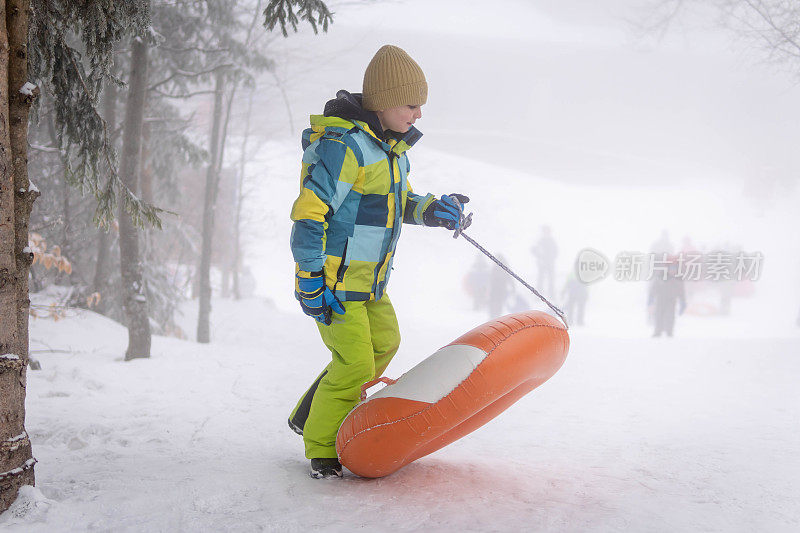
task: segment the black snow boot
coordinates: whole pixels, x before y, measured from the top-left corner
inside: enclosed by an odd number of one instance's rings
[[[288,421],[289,428],[297,434],[301,436],[303,435],[303,428],[300,427],[294,423],[293,424],[292,418],[289,418]]]
[[[310,476],[316,479],[336,477],[342,477],[342,466],[337,458],[316,458],[311,459],[310,472]]]

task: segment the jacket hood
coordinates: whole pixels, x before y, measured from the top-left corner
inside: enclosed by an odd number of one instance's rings
[[[364,110],[362,106],[363,97],[361,93],[351,93],[345,90],[339,90],[336,95],[336,98],[329,100],[325,105],[323,113],[325,117],[336,117],[348,120],[358,120],[366,123],[375,135],[385,142],[387,141],[387,133],[384,132],[377,115],[374,111]]]
[[[422,133],[413,126],[404,134],[399,133],[389,130],[383,131],[376,112],[364,110],[361,105],[362,95],[358,93],[350,93],[344,90],[339,90],[336,98],[327,102],[324,109],[324,115],[310,115],[310,128],[304,130],[302,145],[303,151],[311,144],[314,133],[318,134],[330,128],[342,128],[346,131],[356,127],[382,146],[385,151],[392,151],[399,155],[412,146],[422,137]]]

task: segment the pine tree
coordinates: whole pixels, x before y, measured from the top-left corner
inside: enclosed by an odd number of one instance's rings
[[[157,221],[157,211],[134,198],[113,176],[104,188],[99,181],[101,161],[110,157],[104,124],[96,109],[97,93],[108,75],[113,45],[132,29],[147,28],[147,10],[140,1],[119,2],[100,0],[92,2],[72,2],[68,0],[29,0],[5,0],[0,3],[0,512],[13,502],[21,485],[34,483],[34,459],[25,426],[25,392],[28,351],[28,278],[33,255],[28,247],[28,227],[32,205],[39,193],[27,176],[28,120],[30,109],[40,91],[28,80],[41,79],[54,96],[56,130],[61,150],[76,155],[79,165],[72,169],[77,180],[98,196],[100,218],[107,216],[119,193],[137,220]],[[85,63],[80,61],[78,52],[68,44],[70,31],[79,37]]]
[[[325,3],[321,0],[270,0],[264,12],[265,19],[264,26],[271,31],[279,24],[284,37],[288,37],[288,26],[292,27],[293,31],[297,32],[299,21],[304,20],[310,24],[316,34],[320,26],[325,33],[332,21],[333,15]]]
[[[97,244],[95,268],[91,286],[91,293],[100,295],[100,300],[96,306],[97,310],[102,313],[108,306],[109,269],[109,259],[112,237],[108,227],[98,227],[97,232]],[[113,133],[117,125],[116,112],[118,93],[116,84],[112,81],[106,81],[103,93],[103,118],[110,133],[109,143],[113,146],[115,137]]]
[[[30,441],[24,425],[26,372],[28,360],[28,273],[32,257],[28,250],[28,222],[32,205],[39,192],[30,185],[27,173],[27,133],[29,108],[37,92],[28,82],[27,37],[30,5],[27,0],[10,0],[0,3],[0,106],[0,511],[5,510],[13,501],[21,484],[34,484],[34,463]]]

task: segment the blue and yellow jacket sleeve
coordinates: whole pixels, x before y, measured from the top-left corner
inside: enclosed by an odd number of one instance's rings
[[[423,195],[414,194],[410,181],[407,181],[408,190],[403,220],[406,224],[425,225],[423,219],[423,213],[430,205],[435,200],[435,196],[431,194]],[[406,174],[410,173],[410,164],[406,156]]]
[[[353,150],[342,141],[336,138],[323,137],[306,148],[303,157],[300,194],[294,203],[291,212],[291,218],[294,223],[291,234],[290,244],[294,259],[298,265],[299,270],[310,272],[322,271],[326,257],[326,232],[330,218],[341,206],[351,189],[359,174],[359,163]]]

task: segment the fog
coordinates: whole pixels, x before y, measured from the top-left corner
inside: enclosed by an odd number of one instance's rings
[[[116,69],[129,88],[104,85],[102,108],[81,110],[108,119],[109,143],[123,154],[121,170],[136,194],[161,208],[162,229],[134,227],[124,211],[111,212],[108,232],[94,225],[98,181],[76,190],[71,168],[81,156],[59,144],[52,80],[42,82],[41,121],[31,121],[28,168],[34,184],[15,196],[36,199],[29,232],[30,288],[15,292],[16,317],[29,317],[29,349],[0,355],[0,372],[23,372],[0,392],[17,403],[2,425],[1,458],[20,459],[0,469],[0,481],[28,476],[0,521],[10,531],[350,531],[354,529],[410,531],[591,531],[794,531],[800,519],[799,399],[800,291],[799,187],[800,63],[777,63],[758,41],[714,10],[686,2],[666,26],[650,0],[501,0],[479,3],[450,0],[338,0],[329,32],[264,33],[261,14],[239,2],[235,29],[213,32],[220,13],[208,13],[206,3],[154,3],[152,23],[116,43]],[[384,43],[400,46],[422,67],[430,90],[417,127],[425,136],[410,149],[410,182],[417,194],[466,194],[472,223],[461,236],[442,228],[403,223],[387,291],[396,312],[402,341],[393,359],[397,335],[387,306],[376,312],[388,327],[368,323],[373,348],[359,336],[357,364],[329,351],[319,338],[368,327],[358,318],[326,331],[302,311],[295,296],[290,213],[301,185],[301,132],[340,88],[360,93],[365,66]],[[364,479],[345,469],[343,479],[316,481],[293,407],[315,377],[314,392],[329,369],[392,358],[383,375],[396,379],[475,327],[506,331],[489,319],[529,310],[567,314],[569,347],[563,367],[537,359],[557,345],[542,340],[559,328],[548,316],[504,336],[486,356],[523,329],[547,326],[505,345],[531,368],[519,373],[500,363],[472,363],[472,376],[495,371],[525,380],[516,389],[474,390],[490,404],[457,420],[456,431],[515,397],[517,402],[480,429],[382,479]],[[222,45],[231,36],[274,61],[273,68],[246,80],[253,57]],[[452,367],[440,366],[435,379],[453,405]],[[495,259],[536,289],[557,312],[491,261]],[[517,392],[541,379],[546,365],[556,375],[522,398]],[[355,405],[358,389],[348,385],[335,402]],[[416,444],[442,428],[428,421]],[[438,404],[411,399],[423,415]],[[174,20],[193,22],[170,33]],[[148,30],[154,42],[132,37]]]
[[[677,20],[663,34],[643,29],[650,13],[650,2],[496,2],[490,10],[460,2],[340,3],[329,33],[315,35],[309,29],[273,43],[284,58],[273,73],[260,80],[256,105],[260,136],[296,146],[310,114],[317,114],[338,89],[360,91],[364,67],[379,46],[390,42],[407,50],[425,70],[430,94],[418,127],[425,135],[411,152],[413,185],[424,193],[467,192],[472,198],[476,234],[491,227],[482,245],[505,254],[529,282],[537,278],[531,250],[543,224],[551,226],[559,247],[557,284],[560,288],[579,250],[589,247],[600,251],[611,261],[624,251],[648,252],[665,229],[676,253],[690,249],[706,252],[722,249],[764,254],[759,281],[735,307],[757,322],[780,323],[785,334],[791,332],[800,306],[799,245],[789,230],[797,225],[797,160],[791,148],[800,141],[799,101],[796,80],[784,66],[767,63],[765,53],[707,16],[691,12]],[[592,287],[595,314],[608,318],[605,308],[644,306],[648,283],[625,284],[607,278]],[[265,191],[257,203],[274,205],[274,223],[287,231],[288,201]],[[468,173],[442,178],[453,166],[421,167],[419,161],[441,162],[445,154],[465,159]],[[393,286],[401,286],[403,256],[426,261],[411,237],[403,239]],[[255,234],[251,257],[275,257],[271,240]],[[455,262],[458,280],[447,290],[458,290],[473,260],[472,249]],[[270,189],[277,180],[288,180],[296,187],[295,171],[276,170],[263,176],[263,187]],[[291,306],[293,301],[269,281],[257,290]],[[435,264],[414,278],[439,278]],[[269,161],[268,151],[260,150],[257,157]],[[252,163],[255,170],[271,163]]]

